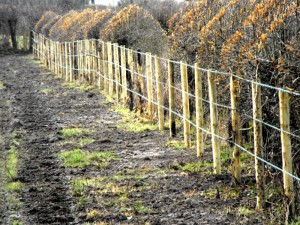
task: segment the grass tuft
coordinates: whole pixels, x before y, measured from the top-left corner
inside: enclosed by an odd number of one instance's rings
[[[119,129],[125,130],[131,132],[138,132],[136,133],[152,130],[158,130],[158,126],[155,122],[144,119],[139,116],[135,113],[131,112],[129,109],[121,107],[118,107],[114,110],[117,112],[122,115],[122,121],[118,126]]]
[[[65,139],[68,138],[72,137],[76,137],[82,134],[83,132],[84,131],[80,128],[64,128],[59,132],[61,133],[61,137]]]
[[[239,207],[237,211],[237,215],[240,216],[248,216],[255,213],[255,210],[252,210],[245,207]]]
[[[63,160],[63,165],[66,167],[77,167],[81,168],[91,166],[89,165],[94,165],[99,167],[103,167],[108,165],[110,160],[116,159],[115,155],[113,153],[107,152],[90,152],[84,151],[80,149],[76,149],[71,151],[67,151],[59,153],[59,157]]]
[[[18,160],[17,152],[15,148],[12,148],[8,153],[7,163],[6,166],[6,170],[7,176],[9,179],[9,181],[13,181],[17,176],[17,172]]]

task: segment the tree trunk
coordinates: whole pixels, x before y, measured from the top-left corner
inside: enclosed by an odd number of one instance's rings
[[[8,23],[11,37],[12,45],[13,48],[16,49],[18,48],[16,33],[16,28],[17,20],[8,20]]]

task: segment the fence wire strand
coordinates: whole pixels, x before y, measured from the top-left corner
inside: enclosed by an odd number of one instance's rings
[[[194,122],[186,118],[181,114],[163,105],[159,105],[156,101],[152,100],[145,96],[131,89],[119,82],[104,75],[100,72],[96,70],[91,68],[87,69],[86,67],[84,68],[67,67],[53,61],[50,62],[50,63],[63,69],[67,69],[73,71],[80,71],[94,73],[106,80],[112,82],[118,86],[124,88],[128,91],[141,98],[172,113],[188,123],[197,129],[205,133],[213,136],[223,141],[226,141],[233,145],[237,146],[240,150],[271,167],[291,177],[299,182],[300,178],[293,174],[288,172],[266,160],[263,158],[257,156],[253,153],[242,146],[228,139],[217,134],[213,133],[206,129],[202,127],[197,126]],[[231,73],[223,72],[201,68],[196,68],[195,66],[180,62],[158,57],[161,61],[171,62],[178,65],[184,65],[194,69],[197,69],[203,72],[210,72],[221,75],[232,76],[237,79],[253,84],[271,89],[288,93],[295,96],[300,96],[300,93],[295,92],[285,89],[265,84],[244,78],[237,75]],[[47,51],[48,55],[44,52],[42,52],[37,48],[33,46],[33,49],[45,58],[47,58],[51,52],[56,56],[63,57],[72,57],[76,58],[83,57],[91,57],[96,58],[102,62],[109,63],[115,66],[118,66],[120,70],[124,69],[138,76],[140,76],[146,79],[149,79],[146,74],[141,74],[124,67],[119,63],[110,62],[109,60],[104,60],[96,55],[88,53],[85,51],[80,51],[80,54],[60,54],[51,49]],[[267,126],[277,131],[286,133],[299,140],[300,140],[300,136],[290,132],[281,129],[275,126],[258,119],[254,119],[252,116],[244,115],[248,118],[254,120]],[[231,110],[233,109],[229,106],[217,103],[212,103],[217,106]],[[45,48],[45,45],[37,40],[33,39],[33,42],[37,45],[41,45]],[[198,97],[188,92],[184,92],[194,99]],[[73,44],[85,41],[84,39],[79,41],[69,42],[63,42]],[[148,55],[145,53],[133,50],[133,52],[139,54],[144,55]],[[180,92],[184,91],[181,89],[173,86],[174,89]],[[200,99],[206,103],[210,103],[210,101],[202,98]],[[118,48],[125,48],[125,50],[132,50],[123,46],[118,46]],[[152,82],[157,83],[156,78],[151,78]],[[158,82],[166,86],[169,84],[163,82]],[[100,40],[96,40],[100,43],[106,43]],[[52,41],[47,38],[43,38],[50,41]],[[150,58],[153,59],[154,55]]]

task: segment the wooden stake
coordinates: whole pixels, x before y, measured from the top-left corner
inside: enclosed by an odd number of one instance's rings
[[[170,133],[170,137],[175,137],[176,135],[176,129],[175,116],[173,112],[175,111],[175,99],[174,80],[174,65],[169,59],[168,63],[168,67],[169,85],[169,123]]]
[[[185,118],[183,122],[184,126],[184,139],[185,145],[188,149],[189,148],[191,147],[190,128],[190,124],[189,119],[190,121],[189,101],[189,97],[188,92],[189,92],[188,87],[188,78],[187,67],[186,63],[182,62],[181,61],[180,67],[181,65],[181,73],[182,91],[183,109],[183,117]]]
[[[92,81],[94,82],[91,82],[95,85],[97,85],[96,82],[97,73],[98,69],[97,58],[97,43],[96,39],[94,39],[92,40],[93,46],[92,50],[93,54],[92,58],[93,60],[93,74]]]
[[[129,68],[131,76],[132,87],[135,85],[133,85],[135,82],[134,66],[133,55],[133,51],[132,49],[128,49],[127,54],[127,61]]]
[[[111,42],[108,42],[107,45],[108,61],[108,66],[109,82],[109,96],[112,97],[113,97],[114,90],[113,73],[113,66],[112,61],[113,57],[112,52],[112,46]]]
[[[159,131],[160,129],[161,133],[164,133],[164,112],[163,105],[164,107],[164,102],[163,97],[164,99],[163,93],[162,78],[161,71],[161,67],[159,58],[156,55],[155,57],[156,78],[157,88],[157,97],[158,105],[157,109],[158,111],[158,115]]]
[[[281,139],[282,151],[282,165],[283,163],[282,169],[288,173],[293,174],[293,169],[292,150],[290,132],[290,105],[289,103],[290,97],[288,93],[281,91],[279,91],[280,114]],[[289,175],[283,172],[284,190],[285,195],[288,201],[288,206],[287,221],[294,219],[296,215],[295,210],[295,196],[293,182],[293,178]]]
[[[255,84],[256,83],[252,83],[252,89],[253,111],[253,124],[254,142],[255,164],[256,178],[257,200],[256,209],[259,210],[263,209],[265,200],[264,191],[264,163],[260,161],[257,157],[263,158],[263,145],[262,124],[257,120],[262,120],[261,94],[261,88],[260,86]],[[256,81],[259,82],[259,80]]]
[[[65,81],[69,81],[69,77],[68,74],[69,76],[68,70],[69,72],[68,60],[69,62],[68,49],[68,45],[66,41],[64,46],[65,50]]]
[[[102,52],[103,68],[104,84],[104,90],[105,94],[109,94],[109,90],[108,87],[109,89],[108,80],[108,75],[107,71],[108,71],[107,54],[107,44],[103,42],[102,45]]]
[[[71,43],[69,43],[69,55],[70,53],[69,60],[69,66],[70,64],[69,73],[69,79],[70,77],[69,81],[72,82],[73,80],[73,72],[72,74],[73,67],[74,51],[73,52],[74,46],[74,41],[71,45]],[[72,48],[71,46],[72,44]]]
[[[147,82],[147,88],[148,106],[148,115],[150,119],[153,119],[154,112],[153,99],[153,89],[152,85],[153,83],[152,62],[152,58],[151,53],[146,53],[146,64]]]
[[[239,113],[237,107],[238,86],[237,81],[231,75],[230,79],[230,83],[231,103],[231,108],[232,128],[233,136],[232,140],[236,145],[234,145],[233,148],[233,157],[234,161],[233,166],[233,174],[235,179],[239,184],[241,181],[241,169],[240,158],[241,152],[238,146],[236,146],[241,145],[240,130]]]
[[[138,74],[138,79],[140,90],[138,90],[139,93],[144,96],[145,95],[144,78],[142,75],[143,75],[142,57],[142,55],[139,51],[137,54],[137,66],[136,64],[138,72],[139,76]],[[143,104],[144,100],[141,98],[139,98],[139,112],[142,113],[143,111]]]
[[[102,63],[101,58],[100,51],[96,54],[98,55],[97,62],[97,70],[99,74],[98,75],[98,84],[99,90],[102,90],[102,82],[103,84],[102,79],[103,81],[101,74],[102,76],[102,65],[101,67]]]
[[[114,60],[115,70],[116,86],[116,93],[117,103],[121,102],[120,101],[120,71],[119,54],[119,47],[117,43],[115,43],[114,46]]]
[[[209,97],[210,101],[210,112],[211,122],[212,142],[213,153],[214,169],[214,173],[216,174],[220,174],[221,172],[221,163],[220,156],[219,141],[217,137],[214,135],[218,135],[218,121],[217,108],[216,104],[217,102],[216,91],[216,87],[215,78],[213,74],[209,70],[208,75]]]
[[[196,115],[197,135],[197,157],[202,157],[204,153],[204,144],[203,133],[201,129],[199,128],[203,128],[203,115],[202,88],[202,74],[201,72],[198,68],[200,67],[199,63],[196,63],[195,66],[195,85],[196,105]]]
[[[122,90],[123,104],[126,105],[128,95],[127,94],[127,85],[126,72],[127,74],[126,67],[126,55],[125,46],[121,46],[121,65],[122,69],[121,67],[122,79]]]

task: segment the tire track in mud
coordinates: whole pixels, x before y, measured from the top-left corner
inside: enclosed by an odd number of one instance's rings
[[[22,130],[21,144],[19,153],[20,161],[17,180],[23,184],[23,188],[21,201],[23,204],[21,215],[22,224],[71,224],[74,219],[71,213],[72,200],[67,195],[68,190],[66,177],[62,174],[59,162],[56,158],[57,151],[53,143],[58,139],[58,125],[55,119],[55,108],[47,95],[41,94],[40,89],[46,88],[45,83],[40,80],[47,75],[41,75],[41,69],[23,56],[15,55],[0,57],[0,71],[1,69],[0,78],[5,87],[5,91],[1,91],[5,98],[10,99],[10,118],[6,115],[6,120],[10,120],[9,124],[2,124],[3,129],[11,133],[17,130]]]

